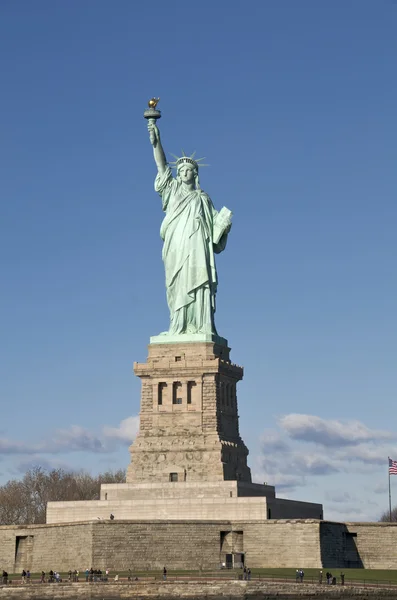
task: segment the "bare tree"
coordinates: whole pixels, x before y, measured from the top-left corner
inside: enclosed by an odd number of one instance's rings
[[[10,481],[3,486],[0,487],[0,524],[21,524],[28,521],[26,506],[26,500],[24,496],[24,491],[22,483],[23,482],[15,481]]]
[[[4,485],[0,487],[0,525],[16,524],[45,523],[47,501],[93,500],[99,499],[101,483],[120,483],[125,482],[125,470],[110,471],[94,476],[84,471],[74,472],[69,472],[62,469],[45,470],[40,467],[34,467],[26,472],[21,481],[11,480]]]
[[[381,522],[390,522],[390,515],[388,510],[383,513],[382,514],[379,520]],[[391,522],[397,522],[397,506],[396,506],[392,509],[391,514]]]

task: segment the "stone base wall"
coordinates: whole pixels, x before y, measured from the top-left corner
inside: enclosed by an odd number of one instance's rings
[[[99,568],[122,569],[134,568],[138,570],[148,570],[155,569],[161,571],[164,566],[174,569],[211,569],[219,567],[220,557],[220,528],[218,524],[201,522],[191,523],[181,522],[177,523],[163,522],[121,523],[114,522],[110,523],[100,523],[93,528],[93,563],[102,566]]]
[[[226,520],[235,521],[277,519],[323,519],[322,505],[310,503],[274,498],[274,488],[248,483],[224,482],[213,482],[213,487],[208,483],[202,487],[196,482],[190,482],[155,484],[131,484],[107,485],[101,493],[101,501],[86,501],[48,502],[46,523],[50,524],[109,519],[111,513],[119,520],[137,519],[153,521],[161,519],[166,520],[222,521]],[[252,491],[255,495],[247,495]]]
[[[244,525],[244,549],[246,553],[246,562],[251,568],[270,567],[290,567],[294,569],[298,568],[316,568],[321,567],[321,555],[319,529],[319,521],[294,520],[288,521],[270,521],[258,524],[254,523]]]
[[[268,507],[270,511],[268,514],[268,519],[310,519],[323,520],[323,508],[321,504],[300,501],[296,501],[287,499],[274,498],[273,500],[268,500]]]
[[[92,557],[92,523],[81,523],[73,524],[52,525],[0,526],[0,567],[10,573],[15,572],[20,572],[24,569],[29,569],[34,572],[74,568],[85,569],[91,567]],[[24,552],[25,541],[29,541],[29,552]]]
[[[40,571],[77,569],[81,572],[90,567],[115,570],[127,568],[145,570],[160,569],[165,565],[170,569],[217,569],[228,552],[244,552],[246,564],[252,568],[269,567],[336,568],[359,567],[389,569],[397,569],[397,524],[379,523],[334,523],[313,520],[169,521],[119,521],[115,520],[53,525],[40,525],[0,527],[0,567],[10,573],[19,572],[24,568],[36,572]],[[229,547],[232,539],[233,548]]]
[[[397,523],[346,523],[348,545],[352,554],[355,548],[358,556],[358,561],[367,568],[374,569],[397,569]]]
[[[47,524],[85,521],[108,520],[112,512],[117,520],[123,519],[146,520],[152,521],[165,520],[177,521],[182,520],[190,521],[241,520],[251,519],[263,520],[267,518],[267,497],[255,497],[191,498],[177,498],[138,500],[110,501],[74,501],[48,503],[47,510]]]
[[[349,568],[390,569],[397,569],[397,523],[341,523],[321,522],[320,531],[321,558],[323,565],[332,569],[340,567]]]
[[[275,486],[237,481],[220,481],[210,482],[147,483],[133,483],[105,484],[101,484],[100,501],[127,500],[142,500],[146,501],[154,498],[158,499],[177,498],[186,500],[192,498],[219,498],[242,497],[266,497],[271,499],[275,498]]]

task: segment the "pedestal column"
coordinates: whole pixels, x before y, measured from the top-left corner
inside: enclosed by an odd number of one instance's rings
[[[134,373],[142,379],[140,423],[139,434],[130,448],[131,462],[127,474],[127,482],[210,481],[237,480],[251,482],[251,474],[247,462],[248,451],[239,434],[236,386],[243,376],[243,368],[230,362],[228,347],[211,342],[207,343],[190,343],[150,344],[147,363],[134,363]]]

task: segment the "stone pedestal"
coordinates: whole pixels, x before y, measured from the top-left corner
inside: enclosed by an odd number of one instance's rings
[[[230,362],[228,346],[213,342],[193,342],[187,343],[153,343],[149,345],[149,353],[147,363],[134,363],[134,373],[142,379],[140,422],[140,432],[130,448],[131,462],[127,472],[127,483],[182,482],[200,481],[204,482],[232,480],[251,482],[251,474],[247,462],[248,450],[239,435],[236,384],[243,376],[243,368]]]
[[[131,460],[127,473],[127,482],[122,484],[102,484],[100,501],[49,502],[47,506],[47,523],[57,523],[106,520],[112,514],[117,521],[133,519],[137,522],[153,524],[162,521],[177,529],[182,521],[185,532],[194,523],[198,530],[206,523],[219,523],[216,545],[218,554],[226,551],[229,539],[235,543],[231,530],[236,529],[242,541],[243,529],[241,523],[251,523],[260,528],[268,520],[306,518],[323,519],[321,505],[276,498],[274,486],[251,483],[251,472],[247,464],[248,450],[239,435],[236,386],[243,376],[243,368],[230,362],[228,346],[215,340],[176,341],[161,343],[163,336],[158,336],[150,343],[147,363],[134,363],[135,374],[140,377],[142,384],[139,434],[130,448]],[[148,552],[142,540],[142,552]],[[226,520],[229,524],[227,530],[222,523]],[[150,548],[149,556],[153,556],[154,548]],[[250,544],[248,537],[243,546]]]

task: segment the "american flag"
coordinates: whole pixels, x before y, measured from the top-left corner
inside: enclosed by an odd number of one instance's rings
[[[393,460],[389,457],[388,459],[389,463],[389,474],[396,474],[397,476],[397,461]]]

